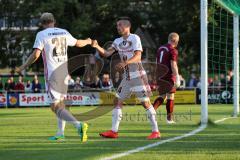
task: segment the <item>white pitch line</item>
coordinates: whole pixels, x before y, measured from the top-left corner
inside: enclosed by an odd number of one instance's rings
[[[110,160],[119,158],[135,153],[157,146],[165,143],[170,142],[181,139],[192,136],[204,130],[207,126],[208,125],[204,124],[202,125],[196,129],[188,133],[181,136],[179,136],[171,138],[154,143],[141,147],[136,148],[122,153],[116,154],[115,155],[103,158],[100,160]],[[214,123],[219,123],[224,121],[228,119],[237,118],[235,117],[227,117],[225,118],[224,118],[214,121]]]
[[[142,151],[150,148],[155,147],[162,144],[169,142],[170,142],[184,138],[194,135],[204,130],[207,126],[208,125],[204,124],[202,125],[196,129],[186,134],[179,136],[171,138],[164,140],[159,141],[155,143],[150,144],[145,146],[136,148],[122,153],[116,154],[115,155],[103,158],[100,160],[110,160],[123,157],[128,155]]]
[[[219,123],[229,119],[233,119],[238,117],[226,117],[215,121],[213,122],[215,123]]]

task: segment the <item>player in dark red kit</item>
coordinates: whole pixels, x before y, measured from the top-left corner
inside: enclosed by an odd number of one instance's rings
[[[166,98],[167,98],[166,108],[167,112],[167,123],[170,124],[175,123],[173,119],[174,99],[174,95],[176,91],[176,88],[180,86],[180,78],[179,78],[177,62],[178,56],[178,52],[176,48],[178,44],[179,40],[179,35],[176,33],[170,33],[168,39],[168,43],[160,47],[157,52],[156,62],[157,62],[156,72],[158,84],[159,97],[154,101],[154,105],[155,110],[163,103]]]

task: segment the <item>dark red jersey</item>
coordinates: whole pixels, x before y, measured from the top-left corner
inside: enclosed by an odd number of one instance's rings
[[[165,68],[166,72],[167,73],[161,73],[158,78],[165,79],[172,79],[175,77],[172,75],[171,62],[172,61],[177,61],[178,57],[178,52],[176,48],[175,48],[170,44],[165,44],[158,49],[157,54],[156,60],[157,64],[157,71],[161,72],[162,68]]]

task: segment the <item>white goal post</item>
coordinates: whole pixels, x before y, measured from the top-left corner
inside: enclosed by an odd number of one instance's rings
[[[200,10],[200,14],[201,20],[200,19],[201,27],[201,78],[201,124],[205,124],[208,123],[208,0],[201,0]],[[233,14],[234,14],[233,19],[234,23],[233,32],[233,62],[234,77],[233,88],[234,99],[233,100],[233,115],[234,117],[238,116],[239,112],[239,16],[228,10],[229,9],[223,6],[226,9]]]

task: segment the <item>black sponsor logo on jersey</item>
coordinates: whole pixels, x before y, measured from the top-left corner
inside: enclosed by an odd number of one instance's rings
[[[119,87],[117,91],[119,93],[121,93],[122,89],[122,87]]]
[[[131,46],[132,48],[132,42],[130,41],[125,41],[127,40],[123,41],[119,44],[119,49],[124,50],[126,50],[130,48]]]

